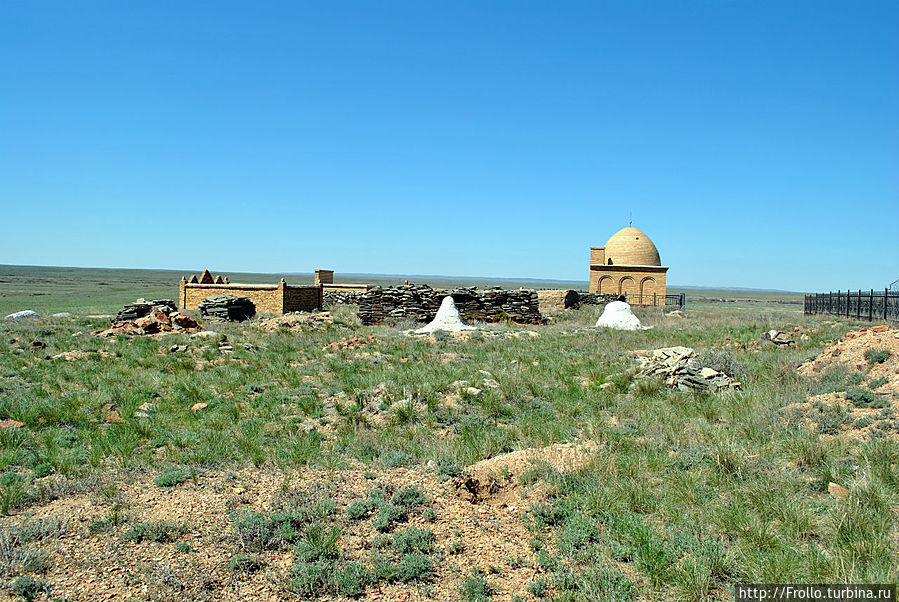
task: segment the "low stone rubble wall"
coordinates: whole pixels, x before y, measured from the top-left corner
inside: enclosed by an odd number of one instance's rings
[[[377,287],[358,296],[355,300],[359,307],[358,315],[364,324],[382,323],[385,319],[400,319],[407,318],[420,322],[429,322],[434,318],[444,297],[451,296],[464,320],[477,320],[487,322],[496,322],[507,320],[525,324],[540,324],[545,321],[540,313],[537,292],[528,289],[508,290],[497,288],[481,290],[474,288],[458,288],[450,290],[434,289],[427,285],[410,284],[383,288]]]
[[[615,294],[588,293],[584,292],[579,292],[579,303],[582,305],[605,305],[613,301],[624,301],[624,296]]]
[[[354,291],[338,291],[325,289],[323,292],[323,297],[324,305],[329,306],[344,304],[357,304],[364,292]]]

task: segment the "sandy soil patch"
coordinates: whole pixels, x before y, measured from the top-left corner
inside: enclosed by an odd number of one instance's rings
[[[534,469],[547,465],[556,471],[569,472],[585,466],[595,455],[597,449],[594,443],[560,443],[544,447],[514,451],[481,461],[466,468],[456,484],[461,496],[473,503],[518,509],[522,504],[529,505],[533,500],[533,492],[527,492],[528,498],[524,499],[522,495],[525,491],[520,482],[521,476]]]
[[[887,378],[888,382],[882,386],[881,391],[888,390],[899,394],[899,331],[888,326],[882,325],[850,332],[841,340],[827,345],[823,352],[814,359],[804,363],[799,369],[800,373],[806,376],[819,376],[834,366],[841,365],[861,372],[871,379]],[[869,350],[885,350],[890,352],[890,356],[883,362],[870,363],[864,354]]]
[[[270,470],[206,471],[168,491],[154,485],[152,475],[107,475],[107,484],[115,484],[115,498],[101,491],[59,499],[14,516],[0,517],[3,528],[56,520],[64,525],[62,534],[33,544],[48,555],[48,572],[37,576],[51,586],[54,597],[71,600],[267,600],[295,599],[284,587],[293,558],[291,550],[261,552],[265,567],[255,572],[234,571],[227,566],[229,558],[239,550],[235,537],[233,516],[242,512],[271,510],[284,491],[323,493],[335,502],[342,517],[349,502],[364,497],[373,486],[393,490],[416,484],[431,497],[435,518],[427,523],[422,517],[412,517],[407,525],[431,529],[436,537],[435,578],[427,584],[399,584],[370,587],[360,600],[457,600],[460,581],[474,568],[490,570],[488,578],[497,591],[496,600],[511,600],[513,594],[526,596],[526,586],[538,576],[520,508],[473,503],[459,496],[455,484],[421,468],[381,470],[375,473],[360,467],[337,471],[314,469],[285,472]],[[546,458],[563,467],[585,461],[585,454],[576,446],[551,446],[554,450],[518,452],[475,469],[476,474],[488,466],[506,466],[516,473],[528,464],[526,458]],[[121,535],[137,522],[170,521],[183,522],[187,530],[172,543],[126,541]],[[368,521],[346,521],[339,547],[349,558],[366,558],[372,539],[379,535]],[[128,520],[103,532],[91,532],[89,525],[109,519],[114,499]],[[9,596],[9,590],[1,590],[0,597]]]

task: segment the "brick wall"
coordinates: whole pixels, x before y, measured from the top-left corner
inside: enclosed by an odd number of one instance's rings
[[[300,287],[286,286],[284,289],[283,308],[283,312],[311,311],[323,308],[323,294],[321,286],[304,286]]]
[[[590,265],[589,292],[607,295],[628,295],[632,304],[652,304],[653,295],[664,298],[666,291],[666,277],[667,267],[645,266],[605,265]]]
[[[310,311],[322,308],[322,292],[319,286],[289,286],[283,281],[276,285],[240,284],[235,283],[221,284],[206,284],[190,283],[182,280],[179,285],[179,309],[196,310],[200,302],[208,297],[218,295],[226,295],[249,298],[254,304],[258,313],[280,314],[289,311]]]

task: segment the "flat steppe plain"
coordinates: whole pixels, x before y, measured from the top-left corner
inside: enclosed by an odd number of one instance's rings
[[[637,313],[652,330],[622,333],[592,328],[600,309],[590,307],[553,316],[546,326],[487,325],[470,336],[409,337],[407,323],[362,327],[351,306],[334,308],[332,319],[269,330],[260,320],[239,324],[203,323],[213,336],[91,337],[110,320],[88,315],[110,313],[135,298],[173,297],[180,271],[164,275],[31,273],[9,268],[1,274],[2,314],[24,309],[75,314],[24,322],[0,321],[0,420],[10,420],[0,432],[0,596],[66,600],[279,600],[283,599],[444,600],[729,600],[734,583],[894,583],[898,580],[899,450],[895,392],[877,357],[804,375],[797,367],[865,324],[825,317],[803,317],[795,296],[707,290],[679,316],[648,308]],[[659,381],[635,378],[635,352],[673,345],[694,347],[703,363],[739,378],[742,390],[699,394],[672,389]],[[771,328],[791,333],[797,344],[784,348],[758,342]],[[827,395],[839,401],[815,404],[815,420],[798,410]],[[853,418],[864,403],[866,423]]]

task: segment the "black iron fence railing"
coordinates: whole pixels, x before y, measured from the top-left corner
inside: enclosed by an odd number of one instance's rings
[[[868,291],[841,291],[806,295],[804,303],[804,315],[826,314],[871,321],[878,320],[899,321],[899,290],[884,289],[883,291],[876,291],[872,289]]]
[[[650,295],[628,294],[625,295],[625,301],[632,305],[655,306],[672,306],[682,308],[685,306],[685,293],[678,294],[660,295],[654,294]]]

